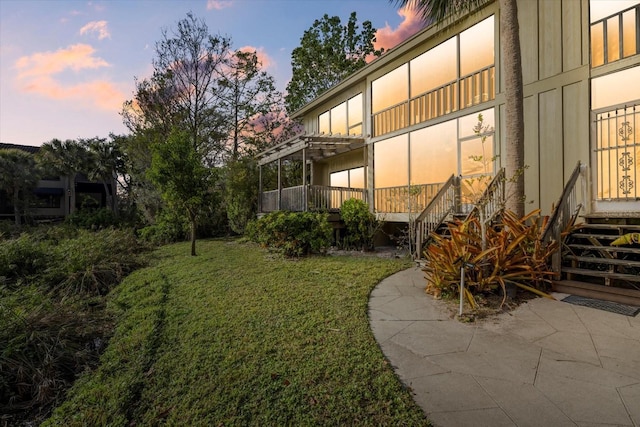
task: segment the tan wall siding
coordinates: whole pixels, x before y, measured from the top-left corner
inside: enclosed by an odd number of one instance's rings
[[[538,79],[538,1],[527,0],[518,2],[518,13],[520,28],[520,36],[522,48],[522,53],[523,81],[525,85]]]
[[[529,96],[524,99],[525,135],[525,157],[524,162],[526,167],[525,172],[525,184],[526,210],[540,208],[540,187],[539,183],[540,175],[540,159],[538,131],[538,100],[537,96]]]
[[[562,121],[562,90],[556,89],[539,94],[539,126],[538,130],[540,143],[540,206],[543,211],[548,211],[553,203],[560,195],[563,189],[564,177]]]
[[[553,76],[562,72],[562,2],[555,0],[540,0],[539,5],[539,78],[544,79]]]
[[[562,48],[563,70],[566,71],[580,67],[583,63],[583,56],[582,51],[583,45],[582,41],[583,29],[582,2],[574,0],[564,0],[562,3]]]

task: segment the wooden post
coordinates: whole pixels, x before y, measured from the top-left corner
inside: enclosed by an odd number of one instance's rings
[[[278,205],[278,210],[281,210],[281,202],[282,188],[281,169],[281,160],[282,159],[278,158],[278,202],[277,207]]]
[[[306,150],[304,147],[302,150],[302,183],[303,187],[302,191],[303,203],[303,211],[306,212],[308,211],[308,200],[307,193],[306,170],[307,167],[306,162]]]
[[[258,212],[262,214],[262,200],[263,186],[262,169],[262,165],[259,165],[259,188],[258,207]]]

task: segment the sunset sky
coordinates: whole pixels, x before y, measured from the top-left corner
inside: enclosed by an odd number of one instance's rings
[[[206,21],[210,31],[231,37],[234,48],[252,47],[257,51],[266,71],[275,77],[278,89],[284,91],[291,74],[290,53],[298,45],[303,32],[326,13],[339,16],[344,23],[352,11],[356,11],[359,22],[370,19],[377,30],[378,47],[389,48],[418,31],[422,24],[411,12],[397,10],[395,5],[386,0],[149,0],[72,1],[52,0],[0,0],[0,142],[30,145],[39,145],[54,138],[65,139],[107,137],[110,132],[122,134],[127,132],[119,113],[123,101],[133,97],[134,77],[145,78],[151,75],[155,44],[161,37],[161,29],[172,27],[190,11]]]

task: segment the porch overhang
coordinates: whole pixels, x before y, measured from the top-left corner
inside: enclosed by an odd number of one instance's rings
[[[365,139],[361,136],[318,134],[301,134],[268,149],[258,154],[258,165],[262,166],[279,159],[304,160],[316,161],[324,159],[363,147],[365,143]]]

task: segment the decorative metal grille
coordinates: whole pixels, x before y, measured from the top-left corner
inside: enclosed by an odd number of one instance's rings
[[[638,165],[640,154],[640,134],[637,129],[640,124],[640,103],[630,106],[596,114],[596,146],[595,150],[597,166],[597,200],[640,200],[640,193],[638,189],[638,180],[640,176],[640,169]]]

